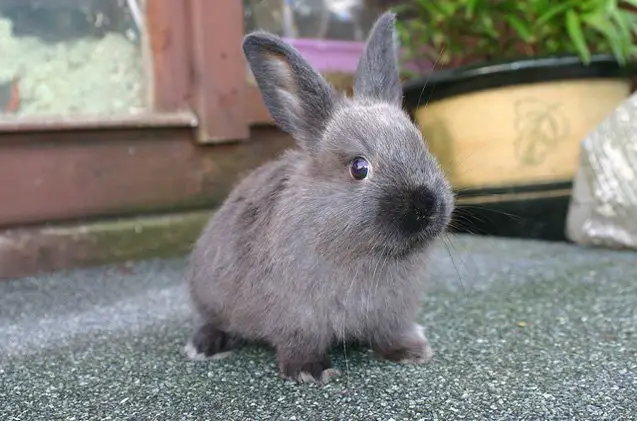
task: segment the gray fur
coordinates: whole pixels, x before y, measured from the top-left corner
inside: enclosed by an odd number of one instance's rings
[[[260,30],[246,36],[243,43],[243,49],[263,98],[273,118],[280,128],[295,137],[304,148],[311,151],[315,145],[316,140],[320,138],[334,108],[337,96],[334,90],[316,70],[311,67],[296,49],[283,42],[275,35]]]
[[[319,381],[330,367],[327,351],[337,341],[355,341],[370,345],[381,356],[403,362],[427,362],[432,354],[420,327],[413,323],[421,306],[423,284],[427,274],[426,258],[431,245],[446,228],[453,208],[453,196],[448,183],[433,156],[428,152],[420,133],[395,100],[402,95],[392,43],[393,17],[389,12],[381,17],[371,33],[356,76],[358,93],[352,98],[340,97],[294,49],[275,36],[261,32],[247,35],[244,44],[247,59],[276,123],[295,137],[301,148],[288,151],[278,159],[261,166],[239,182],[205,228],[192,253],[188,275],[191,296],[202,324],[196,335],[195,349],[210,354],[225,352],[243,340],[265,342],[275,347],[282,375],[302,381],[313,378]],[[435,198],[424,228],[414,229],[406,222],[415,196]],[[369,178],[358,181],[349,176],[349,161],[356,156],[363,156],[372,164]]]
[[[364,97],[375,100],[388,102],[398,106],[402,103],[402,91],[396,58],[394,31],[395,16],[391,13],[386,13],[379,18],[371,32],[370,38],[366,46],[366,50],[360,59],[354,79],[354,96],[358,98]]]

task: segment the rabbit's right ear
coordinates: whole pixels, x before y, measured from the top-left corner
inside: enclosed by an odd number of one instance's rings
[[[311,151],[316,147],[316,143],[321,136],[332,113],[337,97],[333,87],[302,57],[298,51],[275,35],[260,30],[245,36],[243,43],[243,50],[262,95],[263,99],[273,118],[280,128],[295,137],[307,151]]]
[[[400,106],[402,102],[403,94],[399,73],[397,52],[395,42],[396,33],[394,27],[396,16],[393,12],[386,12],[377,19],[370,32],[363,53],[360,59],[355,73],[354,86],[354,96],[391,103]]]

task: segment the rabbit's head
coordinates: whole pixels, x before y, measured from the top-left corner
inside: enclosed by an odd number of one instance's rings
[[[384,256],[402,256],[430,242],[445,230],[454,206],[451,188],[433,155],[428,150],[420,132],[402,108],[402,88],[399,76],[394,38],[394,13],[387,12],[378,19],[371,31],[354,77],[354,93],[351,99],[339,94],[295,49],[275,35],[257,32],[247,35],[242,46],[265,103],[278,126],[295,138],[303,153],[296,155],[295,169],[288,179],[289,188],[298,192],[295,208],[288,210],[291,218],[298,216],[316,229],[319,242],[326,252],[351,253],[379,253]]]

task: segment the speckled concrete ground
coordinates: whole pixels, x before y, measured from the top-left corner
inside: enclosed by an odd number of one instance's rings
[[[210,419],[217,420],[270,419],[395,419],[549,419],[610,420],[637,419],[637,359],[637,253],[588,250],[566,245],[461,236],[453,239],[450,248],[441,247],[435,260],[435,279],[421,317],[436,353],[429,366],[399,366],[374,359],[364,350],[334,349],[333,359],[344,375],[326,386],[292,384],[277,377],[272,351],[256,347],[247,348],[219,362],[190,362],[181,355],[182,344],[190,333],[189,309],[180,280],[183,260],[149,261],[126,267],[110,267],[75,271],[0,283],[0,420],[101,419]]]

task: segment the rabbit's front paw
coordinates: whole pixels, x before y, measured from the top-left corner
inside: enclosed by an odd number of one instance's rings
[[[284,378],[302,383],[326,383],[333,377],[341,373],[336,369],[332,368],[330,358],[325,354],[318,354],[299,352],[298,350],[277,348],[277,358],[279,362],[280,373]]]
[[[214,360],[221,359],[230,355],[231,351],[235,348],[243,344],[243,340],[236,336],[223,331],[210,324],[206,323],[199,327],[195,333],[185,346],[184,351],[187,357],[193,360]]]
[[[409,331],[398,336],[392,341],[388,341],[381,345],[376,345],[375,350],[380,356],[388,360],[409,364],[425,364],[430,362],[433,356],[433,351],[426,338],[424,333],[424,329],[421,325],[414,323]]]

